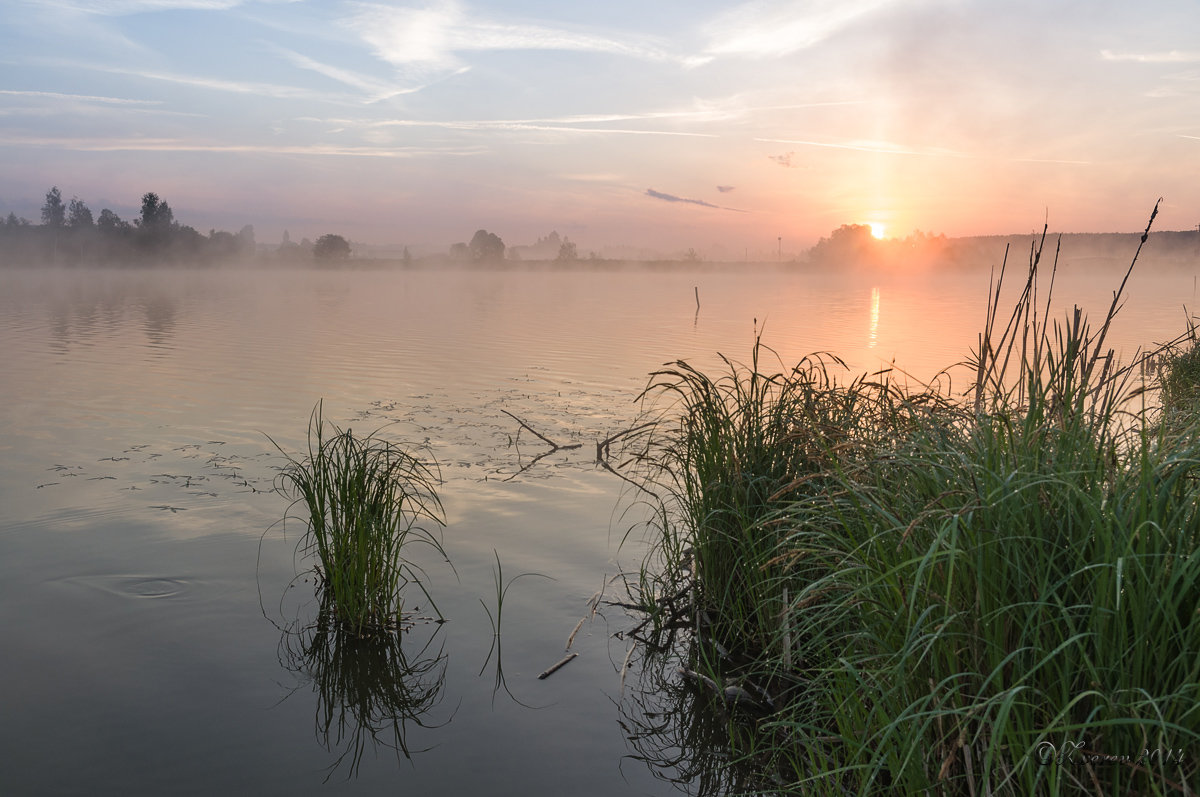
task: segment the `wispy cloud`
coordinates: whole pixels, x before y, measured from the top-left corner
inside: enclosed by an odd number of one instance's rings
[[[713,55],[733,55],[757,58],[778,57],[814,46],[873,12],[892,4],[896,0],[843,0],[833,3],[822,0],[759,0],[741,4],[737,8],[719,15],[703,28],[710,42],[705,52]]]
[[[674,203],[679,203],[692,204],[708,208],[743,213],[748,211],[733,208],[723,207],[703,200],[681,197],[651,189],[647,189],[645,194],[650,197],[661,200]]]
[[[777,164],[786,168],[798,168],[799,164],[793,162],[793,159],[796,154],[793,150],[785,153],[777,155],[767,155],[768,158]]]
[[[106,139],[75,137],[49,138],[45,137],[0,135],[0,146],[95,152],[188,152],[360,157],[375,158],[411,158],[431,156],[469,156],[481,154],[485,151],[478,147],[443,147],[341,146],[322,144],[283,145],[279,144],[230,144],[198,142],[167,138],[140,138]]]
[[[1106,61],[1148,63],[1200,63],[1200,51],[1183,51],[1173,50],[1162,52],[1135,53],[1129,52],[1116,52],[1106,49],[1101,51],[1101,58]]]
[[[304,55],[288,49],[274,45],[269,45],[272,49],[295,66],[316,73],[365,93],[370,101],[378,101],[405,94],[419,92],[425,86],[403,87],[349,70],[323,63]]]
[[[0,95],[24,97],[42,99],[80,101],[106,104],[123,105],[161,105],[161,101],[142,100],[91,95],[86,95],[41,91],[0,90]]]
[[[1023,163],[1065,164],[1068,165],[1090,165],[1094,162],[1085,160],[1060,159],[1040,158],[1011,158],[1010,162]]]
[[[478,8],[468,12],[457,0],[440,0],[424,8],[409,8],[359,3],[346,24],[366,41],[381,59],[398,66],[443,69],[460,67],[458,55],[465,52],[502,50],[521,51],[541,50],[601,53],[653,61],[694,63],[695,59],[672,55],[663,44],[652,38],[635,34],[609,36],[535,24],[503,22],[484,18]]]
[[[309,100],[320,99],[333,102],[346,103],[346,98],[343,94],[318,92],[311,89],[249,81],[228,80],[169,72],[141,70],[98,64],[92,64],[85,67],[92,70],[124,75],[224,92],[282,99],[300,99]]]
[[[735,190],[735,186],[723,185],[719,185],[715,188],[721,193],[727,193],[731,192]]]
[[[501,131],[517,132],[528,131],[590,134],[604,134],[654,136],[672,136],[710,138],[719,138],[717,134],[670,130],[662,130],[616,127],[579,126],[560,119],[535,119],[519,120],[386,120],[382,121],[326,120],[311,120],[341,124],[347,127],[355,126],[373,128],[401,127],[420,128],[437,128],[454,130]]]
[[[941,148],[926,148],[918,149],[888,141],[868,140],[855,140],[840,142],[824,142],[808,140],[800,140],[757,138],[756,141],[848,150],[856,151],[910,156],[917,155],[928,155],[961,158],[969,157],[963,153]],[[788,152],[786,156],[768,156],[785,166],[791,163],[779,161],[779,157],[789,157],[793,154]]]
[[[184,10],[224,11],[243,5],[245,0],[50,0],[46,5],[65,10],[108,16],[122,16],[143,13]],[[275,0],[275,2],[292,2],[296,0]]]

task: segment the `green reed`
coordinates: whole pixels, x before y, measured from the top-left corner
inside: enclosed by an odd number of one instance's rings
[[[1079,310],[1053,323],[1038,296],[1042,244],[1032,250],[1025,286],[1006,324],[996,323],[1003,272],[990,298],[985,328],[971,362],[973,389],[961,401],[936,388],[902,389],[883,377],[839,384],[811,364],[765,377],[754,363],[712,380],[680,363],[656,375],[653,388],[676,397],[642,459],[644,474],[666,496],[654,528],[660,545],[644,569],[641,587],[646,607],[686,613],[692,631],[686,660],[720,683],[753,686],[772,710],[753,735],[730,733],[731,758],[790,773],[786,790],[818,794],[936,794],[1179,793],[1196,786],[1200,731],[1200,435],[1172,432],[1104,342],[1120,307],[1121,287],[1100,326],[1093,328]],[[1180,367],[1176,395],[1194,395],[1197,382]]]
[[[380,437],[378,430],[362,437],[324,421],[320,402],[310,417],[307,455],[301,460],[282,451],[288,460],[276,483],[280,492],[306,508],[307,533],[300,544],[305,554],[314,558],[317,580],[337,620],[356,633],[398,625],[403,605],[401,590],[413,583],[428,597],[423,569],[405,554],[405,547],[414,543],[430,546],[442,559],[446,557],[438,536],[419,524],[426,520],[444,526],[444,514],[436,489],[440,477],[436,462],[427,462],[398,444]]]

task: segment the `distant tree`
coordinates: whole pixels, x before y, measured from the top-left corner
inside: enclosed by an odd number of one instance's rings
[[[236,256],[239,247],[236,236],[226,231],[218,231],[214,229],[210,229],[205,247],[209,257],[215,260],[225,260]]]
[[[103,231],[110,233],[116,233],[131,228],[128,223],[120,219],[116,213],[106,208],[102,210],[96,223],[97,227]]]
[[[140,227],[147,230],[168,230],[174,223],[173,213],[167,202],[160,199],[156,193],[148,192],[142,196]]]
[[[348,259],[351,253],[350,245],[343,236],[332,234],[326,234],[317,239],[312,251],[314,259],[321,262],[331,262]]]
[[[47,192],[41,212],[42,223],[47,226],[56,228],[64,226],[65,221],[66,207],[63,202],[59,189],[55,186]]]
[[[290,235],[286,229],[283,233],[282,240],[276,252],[275,256],[277,260],[286,261],[295,261],[301,259],[303,255],[301,246],[290,240]]]
[[[573,262],[578,259],[577,245],[565,238],[560,245],[556,260],[559,262]]]
[[[502,240],[496,235],[485,230],[481,229],[476,232],[468,246],[472,260],[478,262],[493,262],[502,261],[504,257],[505,246]]]
[[[809,258],[814,261],[842,265],[859,263],[875,259],[880,251],[879,243],[874,239],[870,226],[863,224],[845,224],[832,232],[829,237],[822,237],[809,253]]]
[[[466,243],[459,242],[451,245],[449,249],[449,254],[452,260],[469,260],[471,256],[471,251]]]
[[[257,247],[253,225],[245,225],[236,235],[238,251],[241,256],[248,258],[253,256]]]
[[[69,204],[67,223],[72,229],[89,228],[93,226],[94,222],[92,213],[85,203],[76,197],[73,197]]]
[[[408,247],[404,246],[402,254],[402,262],[404,266],[411,266],[413,259]]]

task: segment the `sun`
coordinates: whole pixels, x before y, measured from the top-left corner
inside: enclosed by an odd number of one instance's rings
[[[870,228],[872,237],[878,240],[883,239],[886,233],[886,226],[880,222],[868,222],[867,226]]]

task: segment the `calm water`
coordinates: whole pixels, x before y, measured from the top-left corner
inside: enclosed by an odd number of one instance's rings
[[[619,608],[588,609],[594,593],[621,600],[614,575],[639,565],[638,535],[618,545],[638,516],[623,500],[622,481],[594,465],[595,443],[631,423],[647,373],[670,359],[712,364],[716,352],[748,357],[756,322],[786,363],[817,349],[837,352],[861,372],[894,360],[917,379],[964,358],[982,321],[988,274],[837,275],[762,269],[749,271],[636,272],[24,272],[0,273],[0,628],[5,636],[0,664],[0,793],[9,794],[557,794],[673,794],[678,773],[663,745],[637,738],[641,707],[655,703],[634,673],[620,680],[628,643],[612,635],[634,624]],[[422,558],[445,625],[421,623],[402,642],[410,671],[405,676],[394,652],[378,654],[385,672],[361,676],[342,651],[302,651],[314,641],[281,630],[312,615],[311,584],[294,580],[300,524],[277,525],[287,503],[269,490],[279,458],[265,434],[292,452],[302,447],[309,413],[323,398],[326,418],[364,433],[394,420],[388,434],[430,447],[442,467],[448,564]],[[1196,286],[1191,270],[1145,268],[1133,277],[1115,344],[1125,352],[1178,334]],[[1117,283],[1107,264],[1090,260],[1062,268],[1056,294],[1101,316]],[[492,649],[498,560],[510,586],[503,607],[500,658]],[[559,443],[583,445],[527,464],[547,448],[502,411],[511,412]],[[426,697],[398,736],[390,721],[405,695]],[[569,634],[586,617],[570,648],[580,656],[546,681],[535,676],[562,657]],[[346,689],[366,678],[377,687],[348,700]],[[388,748],[400,738],[409,756]]]

